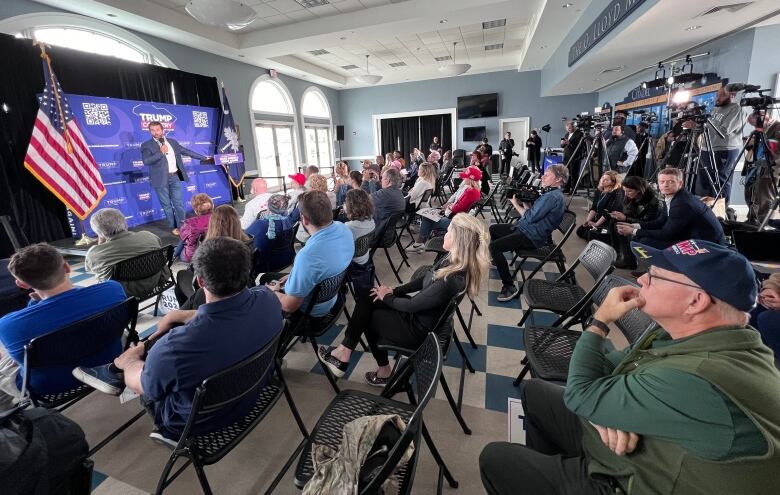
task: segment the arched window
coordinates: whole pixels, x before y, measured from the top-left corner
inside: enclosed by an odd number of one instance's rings
[[[267,75],[263,75],[255,81],[250,91],[249,100],[254,132],[255,145],[259,175],[266,178],[269,187],[280,187],[284,179],[288,175],[296,172],[297,128],[297,118],[290,94],[282,82]]]
[[[140,63],[145,63],[174,68],[177,68],[165,55],[143,39],[115,25],[76,14],[45,12],[13,16],[0,21],[0,31],[20,37],[41,41],[50,45],[61,46],[90,53],[114,57]]]
[[[330,109],[325,95],[319,88],[312,86],[305,91],[302,98],[302,111],[304,127],[307,163],[311,165],[316,165],[322,169],[332,168],[334,164],[332,149],[332,123]]]

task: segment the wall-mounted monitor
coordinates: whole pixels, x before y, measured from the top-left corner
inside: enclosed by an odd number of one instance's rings
[[[458,97],[457,108],[459,119],[468,119],[477,118],[498,117],[498,96],[496,92],[490,94],[464,96]]]
[[[477,127],[463,127],[463,142],[478,142],[482,140],[486,135],[486,126],[481,126]]]

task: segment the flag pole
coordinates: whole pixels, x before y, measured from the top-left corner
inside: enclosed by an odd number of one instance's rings
[[[54,96],[60,116],[62,122],[66,122],[62,110],[62,106],[56,86],[57,82],[56,77],[51,66],[51,60],[45,48],[46,44],[43,42],[36,42],[41,51],[41,58],[46,61],[52,81],[55,87],[52,88],[52,92]],[[72,210],[71,211],[79,220],[80,224],[81,236],[78,240],[74,242],[74,246],[87,246],[97,241],[96,240],[87,236],[85,229],[84,220],[80,218],[78,214]],[[66,142],[68,153],[73,153],[73,148],[68,134],[66,131],[63,136]]]

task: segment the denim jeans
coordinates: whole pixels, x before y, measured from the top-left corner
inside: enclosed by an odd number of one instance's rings
[[[702,149],[701,160],[701,164],[697,178],[697,183],[696,193],[700,196],[708,196],[715,197],[718,191],[714,189],[710,183],[707,174],[708,170],[714,182],[714,173],[716,170],[722,189],[722,196],[725,200],[726,205],[730,205],[730,198],[734,166],[739,153],[739,149],[730,149],[728,150],[718,150],[714,152],[716,163],[714,169],[710,164],[710,152]],[[705,167],[707,171],[703,170]]]
[[[419,235],[419,240],[423,243],[427,241],[429,237],[432,230],[446,230],[451,222],[451,218],[443,217],[437,222],[435,222],[426,217],[422,217]]]
[[[169,228],[181,226],[185,218],[185,212],[182,200],[182,185],[177,174],[169,174],[167,184],[162,187],[156,187],[154,188],[158,196],[159,201],[164,212]]]

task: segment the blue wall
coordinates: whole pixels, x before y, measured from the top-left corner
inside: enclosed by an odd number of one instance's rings
[[[754,30],[754,36],[750,61],[749,72],[748,82],[752,84],[759,84],[766,89],[771,87],[775,89],[776,77],[780,70],[780,50],[778,50],[778,40],[780,40],[780,24],[761,27]]]
[[[500,140],[499,119],[530,117],[531,128],[537,128],[549,123],[553,126],[549,141],[556,146],[563,131],[561,116],[570,116],[583,111],[592,111],[597,101],[595,93],[555,97],[540,97],[540,71],[522,72],[504,71],[484,74],[479,74],[366,88],[344,90],[340,92],[340,124],[345,125],[345,140],[342,146],[343,156],[355,157],[374,155],[374,144],[372,115],[449,108],[456,108],[458,96],[491,93],[499,93],[499,116],[494,118],[458,120],[457,141],[459,148],[473,149],[476,143],[462,143],[462,127],[486,126],[489,140],[495,148]]]

